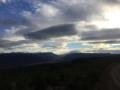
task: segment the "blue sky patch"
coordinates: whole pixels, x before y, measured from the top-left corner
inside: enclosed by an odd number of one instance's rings
[[[90,48],[92,46],[86,45],[85,45],[78,43],[70,43],[66,46],[70,49],[75,49],[86,48]]]

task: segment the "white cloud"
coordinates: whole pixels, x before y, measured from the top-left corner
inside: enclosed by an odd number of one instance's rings
[[[39,14],[46,18],[49,17],[47,18],[51,18],[59,15],[60,13],[59,9],[58,9],[54,6],[50,4],[45,4],[41,3],[37,5],[36,10],[36,14]]]
[[[94,0],[91,1],[87,0],[70,0],[72,1],[66,0],[60,0],[50,1],[47,3],[37,0],[36,1],[30,0],[33,4],[33,6],[35,11],[36,12],[32,13],[28,11],[23,11],[22,14],[33,26],[31,26],[37,29],[39,28],[40,29],[48,27],[53,26],[60,24],[66,24],[75,23],[79,21],[85,21],[89,19],[91,19],[91,17],[99,12],[99,8],[98,8],[99,6],[97,2],[97,7],[94,5],[96,5],[96,1]]]
[[[17,35],[17,31],[18,32],[28,27],[24,26],[20,26],[18,27],[11,27],[10,29],[6,29],[5,32],[4,36],[1,38],[4,40],[14,41],[18,41],[25,40],[24,36],[20,35]]]

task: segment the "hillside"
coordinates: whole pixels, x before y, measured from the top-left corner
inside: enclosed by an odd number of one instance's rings
[[[115,77],[119,78],[119,73],[117,72],[119,68],[116,69],[116,66],[119,66],[120,55],[102,54],[78,54],[73,53],[75,54],[70,54],[58,56],[59,58],[56,59],[54,63],[52,60],[52,63],[47,63],[48,61],[45,63],[34,64],[32,65],[24,64],[24,66],[17,67],[11,68],[4,68],[0,70],[0,90],[114,90],[118,90],[120,89],[118,85],[119,83],[118,81],[116,85],[116,83],[113,79]],[[56,60],[60,60],[58,61],[56,63]],[[31,57],[31,54],[27,55],[29,56],[30,55]],[[17,59],[20,60],[20,59],[21,58]],[[34,60],[36,59],[37,60],[35,57]],[[50,57],[49,60],[51,60]],[[16,59],[18,58],[17,56]],[[112,70],[112,74],[111,72]]]

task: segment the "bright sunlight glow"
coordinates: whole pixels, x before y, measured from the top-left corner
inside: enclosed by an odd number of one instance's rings
[[[101,29],[102,28],[120,28],[120,9],[117,7],[110,7],[112,8],[108,7],[103,9],[105,10],[104,11],[102,15],[103,15],[103,20],[99,20],[95,21],[97,20],[93,21],[92,20],[92,24],[96,25],[97,27]]]

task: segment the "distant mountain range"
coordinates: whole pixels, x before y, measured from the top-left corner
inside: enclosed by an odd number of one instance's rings
[[[101,60],[118,60],[120,59],[120,55],[106,54],[95,54],[85,53],[87,54],[79,53],[71,53],[63,55],[56,55],[52,53],[33,53],[35,54],[31,53],[7,53],[5,54],[0,54],[0,69],[16,68],[21,67],[32,65],[40,64],[51,63],[69,62],[72,61],[86,61]]]
[[[38,53],[34,54],[28,53],[8,53],[4,54],[0,54],[0,69],[3,68],[8,68],[19,67],[24,66],[37,64],[50,63],[55,62],[57,60],[58,56],[52,53]]]

